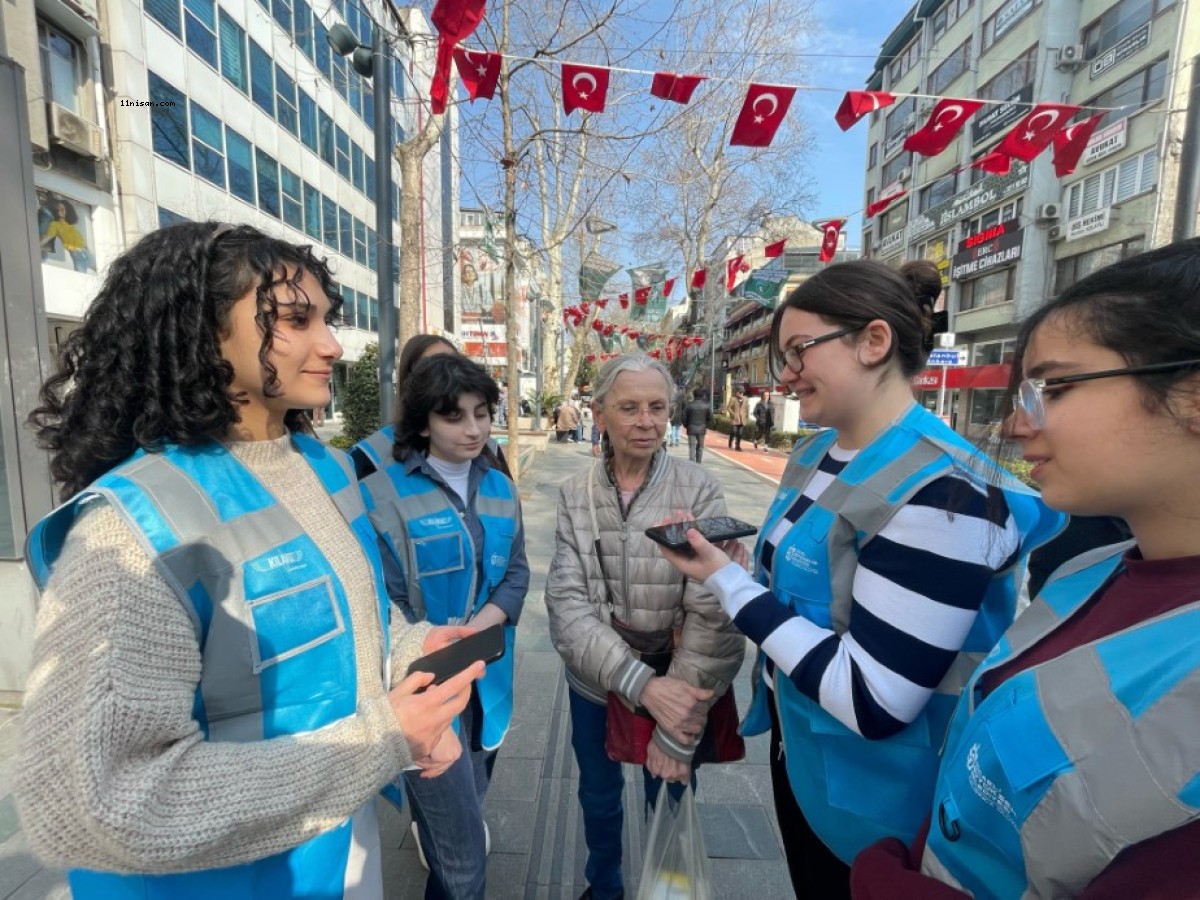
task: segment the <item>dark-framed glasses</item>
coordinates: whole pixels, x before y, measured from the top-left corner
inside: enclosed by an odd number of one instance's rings
[[[792,345],[782,352],[782,357],[785,365],[795,373],[800,374],[803,370],[803,356],[806,351],[815,346],[847,335],[861,330],[864,326],[855,326],[845,328]]]
[[[1200,366],[1200,359],[1154,364],[1047,378],[1027,378],[1020,382],[1017,393],[1014,397],[1014,409],[1021,410],[1027,417],[1032,428],[1039,430],[1045,427],[1045,412],[1044,395],[1046,388],[1086,381],[1121,376],[1160,373],[1173,371]]]

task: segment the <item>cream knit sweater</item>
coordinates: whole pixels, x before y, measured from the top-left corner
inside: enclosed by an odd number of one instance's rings
[[[19,811],[30,846],[45,862],[64,867],[147,873],[167,873],[240,864],[286,850],[343,822],[413,759],[381,684],[380,640],[372,570],[354,536],[311,469],[287,439],[231,445],[231,450],[289,511],[323,551],[347,592],[356,644],[358,713],[313,733],[248,743],[206,742],[191,712],[202,659],[188,615],[119,515],[109,505],[93,504],[71,531],[40,604],[35,635],[35,666],[27,684],[16,790]],[[420,653],[429,625],[408,626],[398,617],[392,634],[392,671],[401,674]]]

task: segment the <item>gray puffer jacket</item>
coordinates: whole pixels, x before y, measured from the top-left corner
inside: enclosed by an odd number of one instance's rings
[[[563,484],[559,498],[555,554],[546,586],[545,599],[553,642],[566,664],[568,682],[576,691],[600,704],[611,690],[636,705],[653,672],[609,624],[612,614],[637,631],[677,630],[681,636],[667,674],[695,686],[714,689],[714,699],[724,693],[740,668],[746,641],[711,594],[699,583],[687,581],[660,553],[643,531],[678,510],[686,510],[698,518],[727,515],[720,483],[699,465],[671,458],[661,449],[652,461],[650,475],[623,518],[617,490],[601,459]],[[696,748],[681,746],[656,728],[654,743],[674,758],[689,762]],[[588,495],[593,499],[603,558],[603,573],[596,554]],[[610,612],[604,580],[606,573],[614,607]]]

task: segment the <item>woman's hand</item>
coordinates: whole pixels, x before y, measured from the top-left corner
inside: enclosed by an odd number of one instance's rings
[[[691,745],[698,739],[704,728],[708,711],[708,702],[713,696],[713,690],[694,687],[686,682],[669,676],[651,677],[643,689],[639,702],[648,710],[658,725],[662,728],[676,741],[685,745]]]
[[[650,774],[669,782],[687,783],[690,778],[690,765],[670,757],[652,740],[648,746],[645,767]]]
[[[447,728],[442,734],[429,756],[419,759],[414,759],[414,763],[422,769],[421,778],[433,778],[442,775],[462,755],[462,745],[459,737],[452,728]]]
[[[696,528],[687,528],[687,539],[694,553],[677,552],[659,544],[660,553],[678,570],[689,578],[702,583],[730,562],[731,558],[722,548],[733,544],[741,548],[741,552],[734,550],[735,555],[748,562],[749,557],[739,541],[725,541],[720,546],[710,543]],[[694,517],[683,514],[677,514],[657,524],[662,525],[678,524],[694,521]],[[744,567],[746,562],[740,562]]]
[[[479,629],[474,624],[459,626],[441,626],[432,628],[424,642],[422,648],[423,654],[427,655],[437,650],[442,649],[457,641],[475,634]]]
[[[440,685],[430,685],[434,677],[432,673],[418,672],[408,676],[389,692],[388,697],[393,712],[407,741],[414,762],[430,757],[454,719],[465,707],[471,696],[472,682],[484,674],[483,662],[475,662],[466,669],[450,678]]]

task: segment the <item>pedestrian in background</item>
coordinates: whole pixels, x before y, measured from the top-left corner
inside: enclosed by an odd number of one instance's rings
[[[578,438],[578,429],[581,423],[580,412],[573,399],[568,399],[563,402],[558,411],[555,423],[557,442],[576,442]]]
[[[1191,239],[1123,260],[1083,278],[1024,322],[1018,337],[1011,385],[1018,402],[1006,430],[1018,442],[1048,505],[1080,516],[1115,516],[1130,528],[1134,540],[1091,550],[1062,565],[974,674],[951,725],[924,834],[915,842],[892,839],[866,849],[854,863],[853,881],[857,897],[949,900],[968,897],[1186,898],[1198,896],[1200,832],[1200,541],[1200,239]]]
[[[579,772],[579,795],[588,850],[585,899],[606,900],[622,897],[622,767],[606,751],[606,731],[614,704],[645,708],[656,723],[642,772],[647,800],[652,805],[665,778],[677,797],[693,775],[693,759],[711,707],[726,692],[741,664],[745,643],[703,585],[682,579],[660,555],[643,531],[680,509],[698,517],[726,515],[720,483],[699,466],[672,457],[660,447],[667,425],[673,388],[666,367],[642,353],[622,355],[602,365],[596,381],[593,410],[604,432],[602,458],[564,483],[559,496],[555,552],[545,592],[551,637],[564,661],[569,688],[572,744]],[[666,652],[646,653],[652,642]]]
[[[743,429],[748,420],[748,402],[743,388],[739,385],[726,405],[724,412],[730,421],[731,429],[728,440],[728,448],[741,452],[741,442]]]
[[[774,424],[774,411],[769,390],[764,390],[753,412],[756,425],[756,437],[754,443],[756,450],[762,442],[764,452],[770,453],[770,434]]]
[[[179,224],[151,232],[113,263],[82,324],[63,344],[60,371],[42,389],[42,406],[31,415],[66,503],[33,527],[26,556],[41,591],[32,670],[25,695],[14,793],[29,847],[48,864],[65,869],[74,898],[277,897],[383,897],[375,794],[406,767],[419,765],[429,777],[448,769],[460,752],[450,721],[466,705],[481,663],[435,688],[428,674],[403,677],[411,661],[474,630],[410,625],[390,611],[377,550],[347,458],[310,435],[306,410],[327,405],[333,364],[343,353],[331,329],[341,305],[326,264],[305,247],[278,241],[253,228],[208,222]]]
[[[670,435],[669,446],[679,446],[681,442],[681,429],[683,423],[685,404],[683,400],[681,391],[675,391],[671,405],[670,424]]]
[[[943,737],[969,673],[1012,621],[1029,551],[1056,533],[1066,518],[1046,508],[1032,491],[913,400],[911,377],[922,369],[932,344],[932,311],[942,285],[932,262],[908,262],[898,271],[871,259],[828,266],[793,291],[775,312],[770,339],[772,374],[799,397],[805,419],[827,427],[796,448],[762,528],[751,573],[690,530],[694,558],[663,550],[682,573],[710,588],[741,630],[763,650],[757,665],[760,679],[743,733],[771,732],[772,786],[789,869],[797,896],[828,899],[850,897],[849,864],[860,850],[881,837],[900,834],[911,841],[928,810]]]
[[[703,389],[697,388],[692,393],[692,400],[686,405],[683,415],[683,421],[687,436],[690,460],[697,463],[702,461],[706,431],[712,425],[713,417],[708,397]]]

